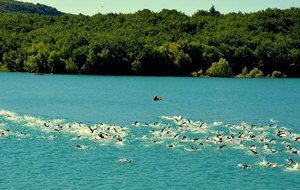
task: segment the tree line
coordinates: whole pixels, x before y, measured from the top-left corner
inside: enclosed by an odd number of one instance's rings
[[[109,75],[143,75],[166,76],[203,76],[230,77],[234,76],[243,77],[280,77],[284,76],[291,77],[300,77],[300,8],[292,8],[284,10],[278,9],[268,9],[252,13],[235,13],[221,14],[213,6],[209,11],[199,10],[190,17],[176,10],[170,10],[164,9],[158,13],[146,9],[130,14],[103,14],[99,13],[93,16],[63,14],[59,16],[50,16],[34,14],[16,13],[0,14],[0,71],[84,74]]]
[[[46,15],[50,15],[55,16],[62,15],[65,14],[61,12],[54,8],[41,4],[37,3],[37,4],[22,2],[14,0],[0,0],[0,13],[11,13],[16,12],[29,13]]]

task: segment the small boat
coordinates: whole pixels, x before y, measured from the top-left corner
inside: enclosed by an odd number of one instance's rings
[[[155,101],[158,101],[163,99],[163,97],[161,96],[156,96],[152,99]]]

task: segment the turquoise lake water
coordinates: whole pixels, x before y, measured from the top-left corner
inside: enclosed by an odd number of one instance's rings
[[[103,76],[59,75],[44,75],[40,76],[23,73],[0,73],[0,144],[1,150],[0,189],[300,189],[300,141],[300,113],[300,79],[233,79],[211,78],[153,77]],[[155,95],[164,96],[162,101],[152,101]],[[287,161],[288,157],[292,159],[293,163]],[[251,169],[245,169],[246,164]]]

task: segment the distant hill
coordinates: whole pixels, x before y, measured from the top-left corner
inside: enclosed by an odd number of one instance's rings
[[[28,13],[44,15],[49,15],[54,16],[63,15],[64,13],[59,11],[56,9],[45,5],[39,4],[28,3],[12,0],[0,0],[0,13],[17,13],[15,12]]]

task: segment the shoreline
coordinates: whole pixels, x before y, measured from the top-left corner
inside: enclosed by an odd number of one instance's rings
[[[10,71],[6,72],[0,71],[0,75],[2,73],[14,73],[31,74],[37,76],[57,75],[61,75],[78,76],[102,76],[129,77],[162,77],[189,78],[219,78],[238,79],[300,79],[300,77],[289,77],[285,76],[281,77],[273,77],[269,76],[259,77],[239,77],[238,75],[230,77],[221,77],[205,76],[201,76],[183,75],[135,75],[117,74],[85,74],[77,73],[79,74],[61,73],[44,73],[26,72],[18,72]]]

